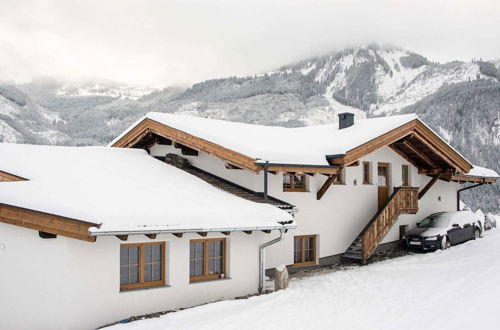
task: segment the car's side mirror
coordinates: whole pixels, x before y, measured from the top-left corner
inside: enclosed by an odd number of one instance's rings
[[[418,221],[416,224],[417,229],[418,228],[420,223]]]

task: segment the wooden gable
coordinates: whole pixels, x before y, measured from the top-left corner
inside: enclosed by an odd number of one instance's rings
[[[440,138],[419,120],[414,120],[402,126],[386,133],[349,151],[344,155],[333,156],[328,158],[331,164],[346,166],[357,161],[368,154],[377,150],[383,147],[388,146],[405,159],[419,169],[419,174],[437,174],[444,173],[448,174],[459,173],[468,173],[473,166],[457,152]]]

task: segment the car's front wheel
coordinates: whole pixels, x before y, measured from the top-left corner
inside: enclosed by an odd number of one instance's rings
[[[445,236],[442,238],[441,245],[441,249],[444,250],[445,250],[451,247],[451,243],[448,238],[449,237]]]
[[[481,233],[480,229],[478,228],[477,227],[474,231],[474,238],[473,238],[474,240],[480,237]]]

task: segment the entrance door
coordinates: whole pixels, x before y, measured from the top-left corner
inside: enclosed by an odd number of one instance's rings
[[[388,199],[389,195],[389,164],[387,163],[378,163],[378,206],[379,210],[384,206]]]

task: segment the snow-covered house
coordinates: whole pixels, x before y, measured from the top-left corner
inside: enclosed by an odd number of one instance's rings
[[[90,329],[130,316],[195,305],[257,292],[260,281],[259,254],[264,245],[273,240],[271,232],[279,232],[278,236],[295,227],[292,215],[285,210],[291,206],[273,199],[278,207],[245,199],[223,191],[188,173],[150,157],[144,150],[101,147],[66,147],[0,144],[0,313],[0,329]]]
[[[0,323],[9,327],[89,328],[134,315],[190,306],[216,300],[251,294],[262,288],[263,271],[284,263],[292,269],[330,264],[343,257],[366,261],[376,250],[397,243],[401,235],[429,213],[456,209],[460,182],[493,183],[499,176],[493,171],[474,166],[413,115],[407,115],[354,121],[351,114],[342,114],[337,124],[299,128],[269,127],[167,114],[151,113],[135,123],[106,147],[58,147],[0,144],[0,182],[0,211],[0,267],[3,271],[0,283]]]
[[[290,265],[292,269],[305,266],[326,265],[345,257],[365,261],[379,248],[389,247],[400,240],[402,235],[424,217],[434,212],[456,210],[458,206],[459,184],[467,182],[482,184],[494,183],[499,175],[494,171],[473,165],[413,114],[367,119],[354,121],[354,115],[349,113],[340,114],[338,123],[326,125],[295,128],[261,126],[218,120],[160,113],[149,113],[113,141],[109,146],[146,149],[153,156],[168,162],[181,157],[186,162],[185,170],[195,173],[202,172],[211,176],[212,180],[229,181],[266,198],[272,197],[293,204],[298,211],[295,216],[298,227],[280,243],[270,248],[267,254],[267,269],[278,263]]]

